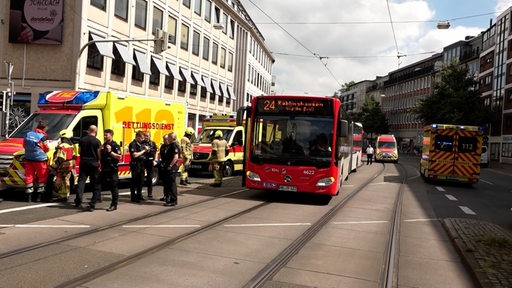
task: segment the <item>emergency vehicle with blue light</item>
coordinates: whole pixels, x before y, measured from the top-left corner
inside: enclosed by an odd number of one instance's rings
[[[424,127],[422,155],[420,162],[420,174],[427,180],[435,180],[450,181],[474,184],[478,182],[480,177],[480,168],[482,149],[483,131],[483,127],[445,124],[432,124]]]
[[[135,137],[135,132],[139,130],[151,132],[152,139],[158,144],[166,133],[174,132],[178,135],[184,135],[186,110],[184,103],[164,101],[164,99],[154,99],[123,94],[115,94],[110,91],[70,91],[54,91],[41,93],[38,100],[38,110],[32,114],[6,139],[0,141],[0,189],[15,188],[24,188],[24,157],[23,140],[28,131],[32,131],[40,119],[46,121],[48,125],[47,131],[51,148],[48,154],[50,162],[59,139],[59,131],[68,130],[72,132],[75,151],[78,152],[78,142],[81,137],[86,136],[89,125],[97,125],[97,138],[103,143],[103,129],[110,129],[114,131],[113,140],[120,144],[122,157],[118,166],[120,179],[132,177],[129,169],[130,155],[127,147]],[[78,174],[79,165],[75,166],[74,176]],[[78,156],[77,164],[81,161]],[[154,183],[159,179],[153,179]],[[159,174],[154,172],[155,177]]]
[[[245,133],[242,125],[237,125],[235,115],[214,115],[204,119],[201,132],[193,143],[193,157],[191,164],[190,172],[193,173],[209,172],[209,168],[211,163],[211,144],[214,138],[216,131],[221,131],[224,139],[228,142],[229,147],[229,153],[226,157],[223,174],[225,176],[230,176],[237,171],[242,171],[243,167],[243,158]]]

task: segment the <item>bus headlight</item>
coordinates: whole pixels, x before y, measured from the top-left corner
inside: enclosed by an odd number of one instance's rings
[[[333,184],[335,179],[333,178],[335,177],[330,177],[326,178],[323,178],[318,181],[316,185],[316,186],[321,187],[325,187],[329,186]]]
[[[246,174],[248,179],[254,181],[259,181],[257,182],[261,181],[261,180],[260,176],[256,173],[249,171],[248,170]]]

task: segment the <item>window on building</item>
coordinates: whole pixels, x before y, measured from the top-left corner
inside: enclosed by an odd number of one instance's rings
[[[123,20],[127,20],[128,18],[128,0],[115,0],[115,10],[114,12],[116,17],[123,19]]]
[[[226,13],[223,13],[223,23],[222,21],[223,27],[222,32],[225,34],[227,34],[228,24],[228,17]]]
[[[217,65],[218,57],[218,44],[214,42],[212,46],[212,64]]]
[[[174,90],[174,81],[175,79],[173,73],[168,67],[169,65],[173,65],[168,63],[166,66],[167,71],[169,75],[168,77],[166,74],[165,78],[164,87],[172,90],[173,88]]]
[[[157,28],[158,29],[162,30],[163,26],[163,11],[159,9],[156,7],[154,7],[153,12],[153,21],[152,34],[155,35],[156,35]]]
[[[192,1],[189,0],[183,0],[182,2],[185,7],[190,8],[190,4],[192,4],[190,2]]]
[[[200,16],[201,16],[202,8],[202,0],[195,0],[194,5],[194,10],[195,14],[199,15]]]
[[[106,0],[91,0],[90,3],[91,5],[100,9],[104,11],[106,11]]]
[[[135,21],[135,26],[140,28],[144,30],[146,29],[147,13],[147,2],[144,0],[136,0]]]
[[[199,56],[200,46],[200,34],[199,32],[194,30],[193,33],[192,54],[198,56]]]
[[[228,62],[227,67],[229,72],[232,72],[233,70],[233,54],[234,53],[230,52],[228,54]]]
[[[220,63],[219,63],[221,68],[225,68],[226,49],[223,46],[221,49],[220,59]]]
[[[189,41],[189,28],[187,25],[183,24],[181,26],[181,36],[180,47],[183,49],[188,51]]]
[[[204,18],[206,22],[210,23],[211,21],[211,10],[212,4],[211,0],[205,0]]]
[[[234,39],[235,31],[235,22],[232,18],[230,21],[230,33],[229,37],[232,39]]]
[[[220,20],[221,22],[220,16],[221,18],[221,11],[219,7],[215,7],[214,10],[215,16],[214,14],[215,19],[214,17],[214,23],[221,23]]]
[[[103,63],[104,57],[101,55],[99,50],[96,45],[93,44],[88,46],[87,65],[88,68],[90,68],[103,71]],[[89,41],[93,40],[90,34],[89,37]]]
[[[124,78],[126,69],[126,64],[119,51],[116,45],[114,45],[113,52],[115,59],[112,60],[112,64],[111,73],[115,75],[123,76]]]
[[[203,53],[202,57],[203,59],[208,61],[209,59],[210,41],[210,39],[206,37],[204,37],[203,40]]]
[[[167,24],[169,39],[168,37],[168,42],[172,44],[176,45],[177,24],[177,19],[171,16],[169,16],[168,19],[168,24]]]

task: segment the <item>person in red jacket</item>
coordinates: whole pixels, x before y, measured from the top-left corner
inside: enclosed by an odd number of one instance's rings
[[[38,186],[33,184],[36,178],[38,183],[43,185],[45,184],[48,176],[48,157],[46,153],[49,151],[47,129],[47,124],[44,120],[40,120],[35,130],[27,133],[22,144],[25,150],[25,170],[26,198],[28,202],[32,202],[32,196],[35,196],[34,199],[37,203],[41,198],[41,191],[45,190],[43,189],[38,190]]]

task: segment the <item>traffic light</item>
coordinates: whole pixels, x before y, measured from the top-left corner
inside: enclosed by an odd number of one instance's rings
[[[166,32],[160,29],[157,29],[157,32],[155,37],[154,46],[154,52],[155,54],[159,54],[164,51],[168,48],[168,32]]]

